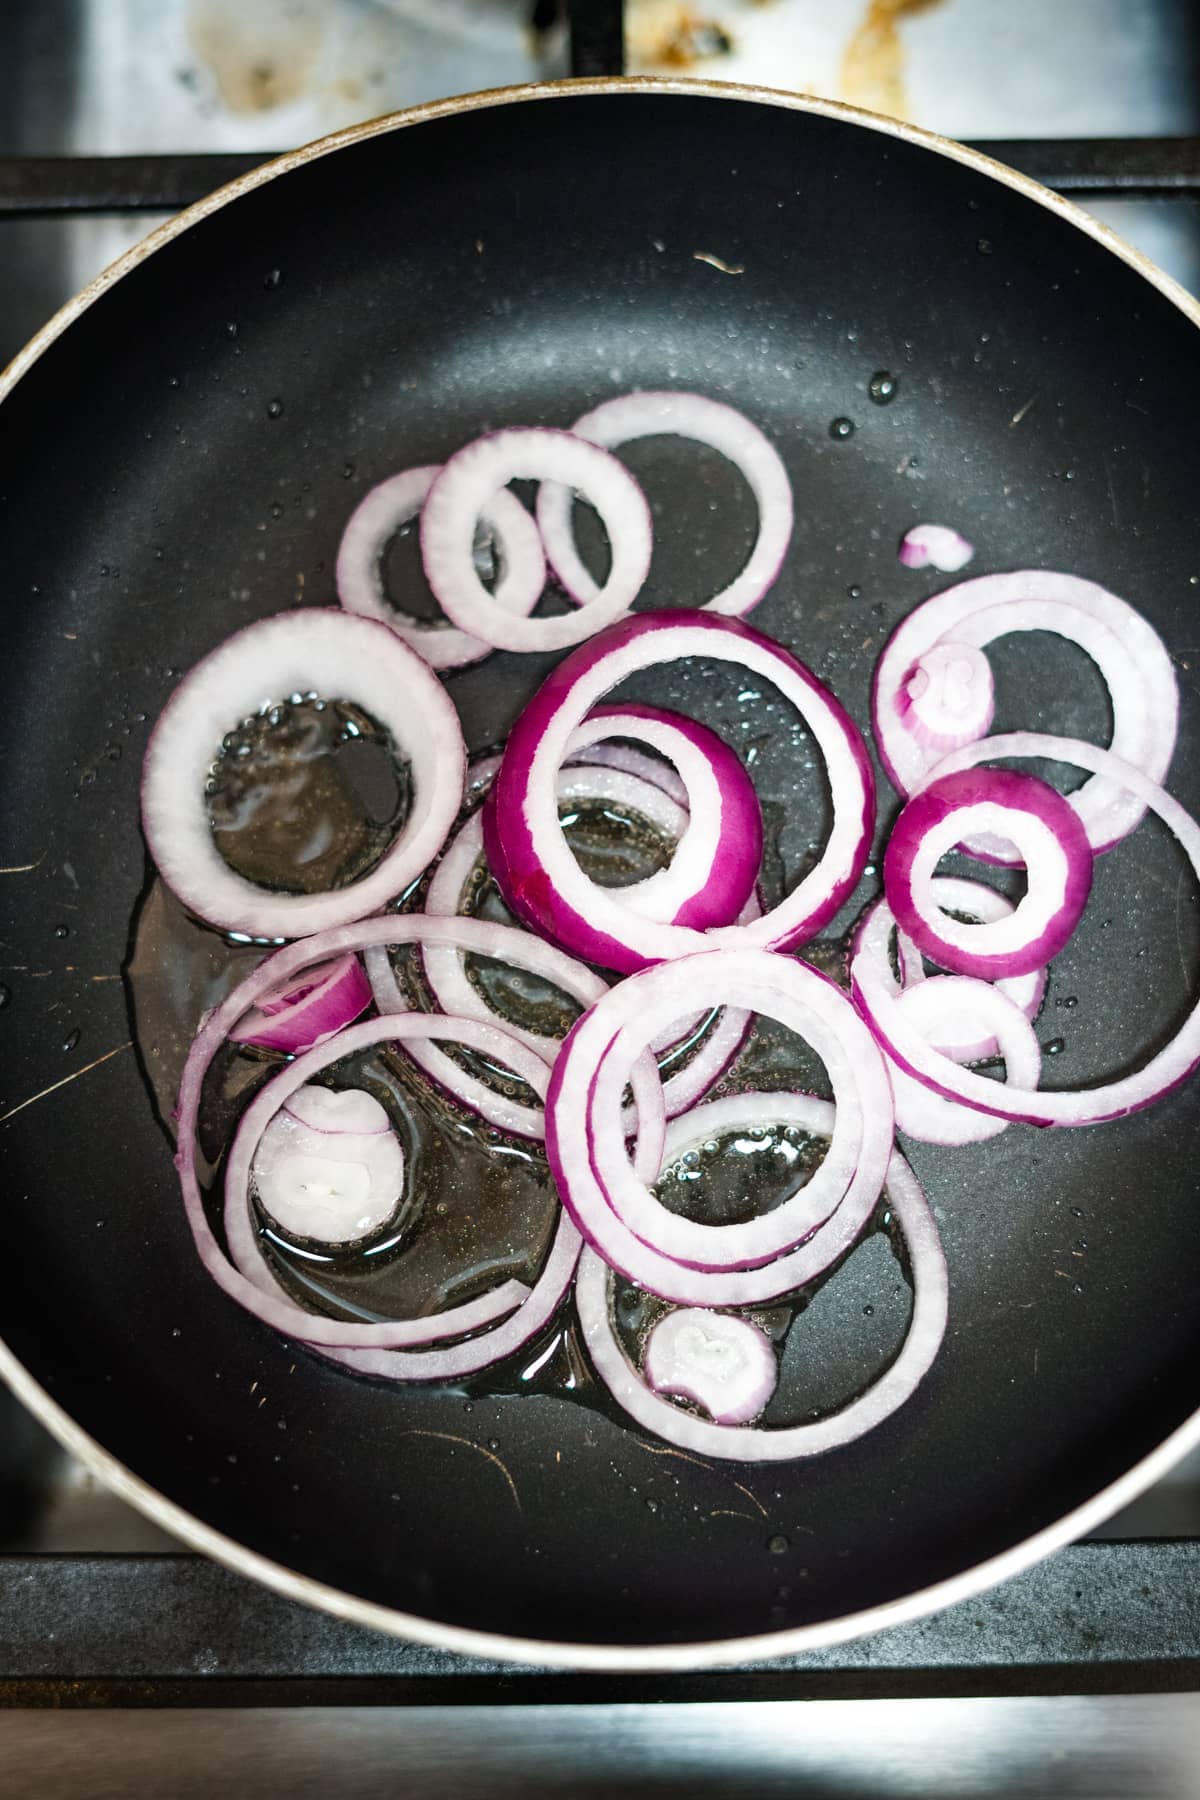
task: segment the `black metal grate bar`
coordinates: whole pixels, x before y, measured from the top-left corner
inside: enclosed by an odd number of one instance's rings
[[[540,1704],[550,1702],[680,1701],[1179,1690],[1200,1688],[1200,1540],[1095,1541],[1070,1547],[1001,1588],[927,1619],[833,1648],[734,1670],[658,1676],[582,1675],[473,1660],[405,1643],[287,1602],[195,1556],[0,1556],[0,1706],[85,1705]]]
[[[0,218],[127,212],[174,212],[271,158],[267,152],[122,157],[0,158]],[[1064,194],[1092,197],[1200,196],[1200,137],[1149,139],[1011,140],[979,142],[973,146]],[[577,54],[586,61],[594,48],[583,35],[577,41]]]

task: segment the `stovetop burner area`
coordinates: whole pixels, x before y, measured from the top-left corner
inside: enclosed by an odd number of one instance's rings
[[[0,158],[275,151],[405,106],[475,90],[565,75],[571,66],[565,0],[239,0],[12,0],[0,12]],[[625,44],[629,72],[668,75],[683,73],[818,94],[901,116],[944,135],[970,140],[1179,138],[1200,133],[1200,16],[1187,0],[892,0],[626,0]],[[5,281],[0,286],[0,358],[9,356],[59,305],[158,221],[155,217],[106,216],[5,221]],[[1200,213],[1195,200],[1094,200],[1096,213],[1189,287],[1200,290]],[[579,0],[583,23],[610,9],[604,0]]]
[[[567,74],[571,55],[564,0],[12,0],[0,10],[0,366],[81,286],[159,221],[155,210],[27,215],[4,199],[20,194],[25,159],[271,153],[402,106],[465,92]],[[423,1704],[470,1697],[525,1702],[640,1699],[650,1686],[504,1673],[382,1640],[289,1606],[192,1557],[64,1454],[6,1391],[0,1394],[0,1702],[150,1704],[315,1704],[345,1700]],[[631,73],[691,73],[842,98],[966,140],[1161,139],[1166,169],[1173,139],[1200,139],[1200,16],[1188,0],[793,0],[626,0],[626,53]],[[1101,1540],[1164,1539],[1163,1544],[1078,1545],[995,1595],[894,1637],[727,1678],[655,1686],[654,1698],[781,1699],[793,1695],[1035,1692],[1106,1686],[1195,1686],[1200,1679],[1200,1614],[1191,1599],[1200,1567],[1200,1451],[1097,1534]],[[1151,142],[1145,182],[1123,180],[1120,147],[1111,151],[1112,187],[1164,188],[1161,197],[1091,197],[1090,210],[1200,294],[1200,158],[1191,146],[1192,180],[1172,185],[1156,176]],[[159,1621],[152,1653],[138,1637],[146,1615]]]

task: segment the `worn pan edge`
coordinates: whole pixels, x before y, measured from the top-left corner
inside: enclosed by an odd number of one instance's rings
[[[445,1624],[351,1595],[251,1551],[193,1516],[133,1473],[67,1415],[0,1338],[0,1378],[55,1438],[115,1492],[189,1547],[281,1595],[357,1624],[449,1652],[536,1666],[595,1672],[681,1672],[805,1653],[900,1625],[981,1594],[1097,1527],[1159,1479],[1200,1441],[1200,1409],[1118,1479],[1055,1522],[981,1564],[895,1600],[815,1624],[731,1639],[659,1645],[604,1645],[523,1638]],[[420,123],[499,106],[583,95],[630,93],[666,94],[756,103],[838,120],[929,150],[1014,190],[1090,236],[1154,286],[1194,324],[1200,326],[1200,302],[1120,236],[1067,199],[984,154],[922,128],[834,101],[777,90],[695,79],[623,77],[528,84],[435,101],[344,129],[279,157],[216,190],[148,234],[63,306],[0,373],[0,402],[77,318],[150,255],[211,214],[276,177],[349,145]]]

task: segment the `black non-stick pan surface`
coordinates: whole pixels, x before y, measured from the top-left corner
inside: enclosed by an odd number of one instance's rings
[[[918,518],[958,525],[979,547],[973,572],[1043,565],[1096,579],[1142,609],[1176,653],[1183,713],[1170,787],[1200,805],[1197,463],[1200,375],[1194,320],[1166,290],[1035,189],[832,110],[714,89],[597,86],[436,109],[359,133],[214,207],[104,288],[32,357],[1,405],[4,829],[0,874],[3,1226],[0,1326],[13,1355],[56,1405],[129,1470],[208,1528],[284,1568],[408,1616],[412,1630],[604,1646],[720,1643],[832,1621],[959,1577],[1058,1520],[1142,1460],[1200,1404],[1195,1084],[1129,1122],[1079,1132],[1022,1129],[968,1150],[911,1150],[945,1233],[951,1320],[942,1355],[914,1400],[841,1453],[760,1470],[670,1456],[597,1403],[585,1375],[529,1395],[408,1390],[349,1378],[275,1337],[216,1292],[197,1264],[176,1194],[170,1146],[151,1103],[120,972],[147,871],[136,804],[145,733],[181,670],[250,618],[330,598],[338,534],[357,496],[399,466],[438,460],[486,426],[567,422],[603,397],[637,387],[694,388],[743,408],[778,444],[796,489],[795,547],[754,622],[794,647],[866,724],[870,670],[891,626],[946,578],[899,568],[897,537]],[[1101,863],[1085,926],[1056,966],[1040,1027],[1049,1084],[1069,1085],[1129,1066],[1183,1017],[1200,949],[1195,886],[1172,843],[1151,824]],[[749,502],[715,457],[649,444],[635,460],[659,513],[652,601],[696,601],[735,568],[753,522]],[[1105,692],[1083,655],[1042,634],[997,646],[998,722],[1105,737]],[[767,702],[741,701],[713,676],[710,713],[747,751],[782,839],[819,826],[820,785]],[[548,665],[504,654],[450,680],[472,746],[496,742]],[[877,1368],[897,1342],[896,1281],[869,1267],[835,1312],[846,1378]],[[899,384],[887,406],[867,391],[880,370]],[[654,680],[659,699],[685,693],[670,669]]]

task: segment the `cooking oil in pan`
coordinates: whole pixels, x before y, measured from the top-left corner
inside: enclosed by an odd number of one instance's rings
[[[343,1250],[285,1239],[261,1220],[261,1246],[282,1284],[299,1303],[325,1315],[364,1320],[433,1314],[511,1278],[533,1282],[553,1235],[559,1203],[541,1145],[501,1132],[443,1094],[401,1051],[384,1048],[334,1066],[325,1080],[368,1088],[386,1108],[406,1153],[406,1193],[394,1218],[373,1240]],[[229,864],[264,885],[300,892],[352,882],[375,863],[408,810],[407,772],[379,727],[355,709],[310,695],[293,697],[231,733],[214,765],[208,794],[215,837]],[[766,1418],[781,1423],[836,1408],[876,1377],[901,1344],[911,1308],[901,1246],[892,1245],[883,1214],[839,1267],[781,1303],[751,1312],[780,1347],[781,1380]],[[191,918],[156,880],[141,904],[127,976],[141,1062],[165,1124],[199,1018],[255,966],[266,946],[230,941]],[[823,1143],[794,1128],[769,1125],[705,1142],[665,1169],[657,1193],[668,1209],[708,1223],[731,1223],[772,1210],[809,1179],[823,1155]],[[650,875],[669,862],[673,843],[638,813],[610,803],[574,801],[562,815],[567,838],[587,873],[614,888]],[[591,1379],[569,1308],[511,1363],[464,1383],[462,1393],[500,1398],[535,1391],[567,1395],[621,1417],[607,1393]],[[206,1088],[200,1147],[216,1171],[209,1202],[219,1231],[221,1153],[250,1094],[281,1065],[277,1054],[226,1047]],[[823,1090],[823,1069],[798,1039],[763,1020],[713,1095],[759,1088]],[[552,1036],[564,1033],[578,1009],[568,997],[535,978],[484,958],[469,957],[468,973],[502,1019]],[[664,1304],[615,1278],[613,1323],[634,1358]],[[462,911],[503,922],[511,920],[486,868],[479,867],[463,895]],[[534,1100],[518,1081],[465,1050],[454,1050],[472,1070],[526,1104]],[[397,974],[417,1005],[433,1007],[417,955],[399,951]],[[691,1057],[714,1021],[712,1014],[664,1060],[664,1075]],[[844,981],[845,945],[811,945],[811,960]],[[426,882],[420,882],[403,903],[418,909]]]
[[[342,700],[329,703],[312,693],[295,695],[248,718],[226,736],[210,770],[206,791],[214,842],[228,866],[248,880],[272,891],[312,893],[349,885],[374,867],[402,826],[410,805],[409,770],[388,734],[366,713]]]

